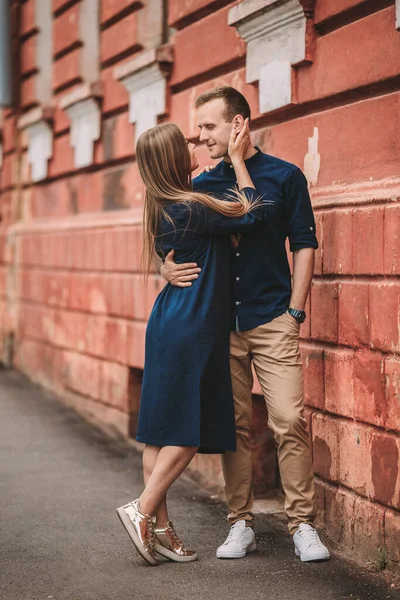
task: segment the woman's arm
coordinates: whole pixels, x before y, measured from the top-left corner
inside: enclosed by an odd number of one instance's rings
[[[237,135],[234,127],[232,127],[228,148],[228,153],[235,171],[238,188],[245,193],[250,202],[257,202],[258,196],[254,184],[247,169],[244,159],[250,144],[249,120],[245,119],[244,124],[240,132]],[[256,208],[245,216],[238,218],[226,217],[214,212],[212,215],[205,219],[202,225],[202,233],[238,233],[247,231],[255,227],[261,227],[263,221],[266,217],[265,205],[271,203],[264,201],[262,206]]]
[[[213,210],[194,202],[196,206],[192,208],[197,212],[196,232],[207,235],[225,233],[239,233],[262,227],[267,218],[266,211],[266,207],[267,203],[264,202],[245,215],[238,217],[231,217],[222,215]],[[258,199],[258,194],[254,188],[245,188],[240,191],[245,194],[251,203],[256,203]]]
[[[235,171],[236,178],[239,189],[246,188],[251,188],[256,189],[248,172],[244,159],[245,154],[251,143],[250,140],[249,119],[248,118],[244,120],[244,124],[240,132],[237,135],[233,126],[228,146],[228,153]]]

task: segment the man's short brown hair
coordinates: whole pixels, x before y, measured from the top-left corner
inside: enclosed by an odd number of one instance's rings
[[[220,98],[224,100],[225,106],[224,117],[227,122],[231,122],[237,114],[242,115],[244,119],[249,118],[250,121],[250,108],[246,99],[239,91],[232,87],[228,86],[222,86],[220,87],[216,87],[209,90],[198,96],[195,103],[195,107],[197,108],[215,99],[219,99]]]

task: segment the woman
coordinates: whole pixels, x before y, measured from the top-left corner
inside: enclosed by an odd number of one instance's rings
[[[118,509],[117,513],[140,554],[151,565],[158,565],[156,553],[180,563],[197,559],[196,552],[185,549],[169,520],[166,502],[166,492],[198,451],[212,453],[235,449],[235,425],[229,365],[230,255],[230,234],[264,226],[266,203],[257,202],[256,193],[243,159],[249,140],[248,122],[237,136],[233,129],[228,150],[235,170],[239,190],[235,194],[235,202],[214,199],[207,195],[193,192],[191,185],[191,172],[198,167],[194,144],[189,144],[175,124],[163,124],[147,131],[139,138],[137,145],[137,164],[146,189],[144,208],[144,253],[146,274],[150,271],[157,254],[162,258],[174,248],[176,262],[196,262],[202,269],[195,285],[183,289],[167,284],[156,300],[147,326],[145,363],[137,439],[145,444],[143,459],[145,488],[140,498]]]

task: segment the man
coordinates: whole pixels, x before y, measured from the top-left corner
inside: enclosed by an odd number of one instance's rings
[[[270,208],[270,220],[262,230],[242,234],[232,250],[232,311],[230,361],[237,433],[237,451],[224,453],[222,463],[231,530],[225,542],[217,550],[217,558],[239,558],[256,549],[252,510],[253,504],[250,430],[252,406],[251,392],[253,383],[251,363],[253,363],[268,408],[269,422],[277,443],[280,474],[285,496],[285,509],[296,552],[302,561],[327,560],[330,556],[314,528],[314,487],[310,447],[304,416],[302,367],[299,352],[299,327],[306,317],[304,307],[311,283],[314,265],[314,252],[318,245],[315,233],[315,223],[305,177],[295,165],[263,153],[249,142],[245,157],[246,166],[257,191],[264,200],[274,201]],[[213,88],[197,98],[196,104],[200,141],[205,143],[212,159],[223,158],[214,169],[204,172],[193,181],[194,188],[223,198],[235,185],[235,174],[228,155],[228,144],[232,126],[238,134],[250,116],[250,109],[245,97],[232,87]],[[161,270],[162,276],[176,286],[191,286],[199,271],[194,264],[176,265],[169,254]],[[288,237],[293,255],[293,283],[291,278],[285,244]]]

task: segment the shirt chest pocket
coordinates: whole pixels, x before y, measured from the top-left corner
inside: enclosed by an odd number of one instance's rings
[[[265,223],[261,231],[264,244],[268,246],[274,246],[286,238],[286,224],[285,215],[282,203],[278,200],[277,200],[267,206]]]

